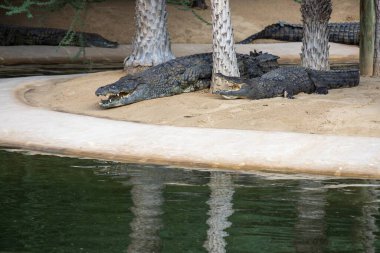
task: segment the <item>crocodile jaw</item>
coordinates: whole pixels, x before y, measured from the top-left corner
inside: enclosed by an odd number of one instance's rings
[[[217,94],[218,94],[222,96],[223,98],[231,100],[231,99],[246,98],[248,97],[248,89],[245,87],[241,88],[243,89],[233,90],[219,90],[212,93]]]
[[[102,100],[98,103],[101,107],[106,109],[116,107],[122,106],[128,104],[127,102],[129,97],[130,97],[131,93],[122,92],[118,93],[108,93],[105,95],[105,99],[100,99]],[[97,93],[97,96],[101,96],[103,95],[98,95]]]
[[[136,99],[138,94],[136,87],[137,87],[137,83],[126,80],[125,81],[126,77],[123,77],[116,82],[111,84],[106,85],[98,88],[95,93],[98,96],[103,97],[99,103],[101,107],[106,109],[110,108],[117,107],[133,103]]]
[[[223,98],[231,100],[233,99],[242,98],[242,96],[238,96],[239,92],[242,91],[244,83],[241,78],[225,76],[225,75],[218,73],[217,72],[217,77],[223,80],[223,82],[230,88],[227,90],[223,90],[217,91],[214,93],[222,95]],[[225,93],[229,93],[229,95],[228,95]]]

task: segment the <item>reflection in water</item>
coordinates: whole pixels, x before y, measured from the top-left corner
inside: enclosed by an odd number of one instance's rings
[[[229,236],[224,230],[231,226],[231,222],[228,221],[228,217],[233,214],[233,208],[232,201],[234,190],[231,174],[216,172],[211,172],[209,186],[211,191],[210,198],[207,202],[210,209],[208,213],[210,218],[207,221],[209,228],[207,232],[207,239],[203,246],[209,251],[207,252],[216,253],[221,253],[226,252],[225,248],[226,244],[224,237]]]
[[[308,253],[319,253],[324,252],[327,245],[325,218],[326,193],[327,189],[322,187],[323,185],[320,181],[302,180],[300,183],[301,192],[297,202],[297,213],[298,219],[295,227],[296,233],[295,247],[297,252]]]
[[[345,247],[341,247],[342,252],[351,252],[376,253],[376,234],[378,230],[375,216],[379,216],[378,198],[379,200],[378,190],[370,185],[375,185],[376,181],[361,185],[359,184],[337,185],[324,186],[323,182],[317,181],[304,180],[300,182],[301,190],[300,195],[297,202],[298,220],[295,228],[296,232],[296,248],[297,252],[328,252],[329,246],[339,250],[339,241],[342,240],[342,244],[345,243]],[[351,222],[339,213],[344,213],[342,208],[334,209],[335,220],[330,221],[330,227],[326,215],[326,210],[328,190],[334,189],[337,188],[339,193],[345,192],[345,194],[356,195],[342,204],[347,206],[343,208],[351,208],[355,215],[355,209],[359,210],[357,216],[351,216],[354,218]],[[329,239],[327,233],[328,228],[329,229],[352,235],[352,238],[345,238],[342,233],[340,236],[334,235],[335,239]],[[336,202],[335,196],[329,204]],[[360,188],[363,186],[368,186],[365,188]],[[329,194],[333,196],[336,194]]]
[[[133,185],[131,190],[131,194],[134,206],[130,208],[135,216],[130,224],[132,231],[130,235],[131,242],[128,248],[127,252],[131,253],[144,252],[159,252],[160,246],[160,239],[158,235],[158,232],[162,226],[161,216],[162,214],[162,205],[164,201],[162,194],[162,190],[164,187],[163,180],[159,174],[154,171],[143,170],[138,174],[131,174],[129,183]]]
[[[375,233],[378,232],[378,228],[376,225],[376,220],[375,215],[379,215],[378,196],[378,190],[373,188],[364,188],[360,192],[364,199],[364,203],[362,207],[362,217],[360,220],[360,227],[359,231],[365,253],[376,253],[375,245],[375,241],[376,237]],[[372,182],[375,183],[377,182]]]
[[[168,167],[127,164],[45,156],[30,156],[0,151],[0,252],[142,252],[146,253],[155,252],[299,252],[369,253],[380,252],[379,227],[379,181],[329,178],[294,178],[260,174],[249,175],[167,168]]]

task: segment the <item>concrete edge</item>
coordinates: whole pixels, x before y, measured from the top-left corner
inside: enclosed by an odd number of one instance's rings
[[[88,61],[95,63],[101,63],[108,64],[117,62],[122,63],[125,57],[131,53],[132,49],[132,45],[119,45],[119,48],[96,48],[92,47],[86,48],[86,55],[78,57],[77,55],[80,48],[76,47],[37,46],[0,46],[0,65],[11,66],[23,64],[69,64],[82,63]],[[246,54],[254,50],[266,52],[280,56],[279,64],[300,64],[301,42],[285,42],[283,43],[247,44],[235,44],[236,52]],[[359,48],[355,46],[330,43],[330,51],[329,60],[332,64],[343,63],[347,63],[354,64],[359,62]],[[212,44],[172,44],[172,51],[178,57],[192,54],[212,52]]]
[[[166,164],[190,167],[205,167],[237,170],[242,171],[262,171],[286,173],[304,173],[318,175],[336,176],[362,178],[380,178],[380,138],[368,137],[351,137],[281,132],[272,132],[181,127],[151,125],[105,119],[59,112],[29,106],[16,98],[17,90],[33,82],[65,78],[70,78],[74,76],[60,76],[48,77],[41,77],[4,79],[0,80],[0,98],[2,102],[0,109],[0,146],[23,148],[38,151],[74,156],[131,162]]]

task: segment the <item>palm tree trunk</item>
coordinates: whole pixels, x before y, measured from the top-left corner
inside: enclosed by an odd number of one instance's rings
[[[375,47],[374,56],[373,75],[376,76],[380,76],[380,0],[375,0],[376,21],[375,30]]]
[[[304,31],[302,44],[301,61],[302,66],[305,67],[318,70],[330,70],[328,59],[329,55],[329,47],[328,43],[329,37],[328,24],[332,10],[332,5],[331,0],[303,0],[301,4],[301,11],[303,22]]]
[[[136,27],[135,38],[134,38],[132,54],[124,60],[124,64],[125,68],[129,67],[146,66],[154,66],[175,58],[171,50],[170,41],[167,26],[167,21],[166,0],[136,0],[136,8],[135,17]]]
[[[373,76],[374,55],[375,41],[375,0],[361,0],[360,3],[360,52],[359,56],[360,68],[360,74],[363,76]]]
[[[212,0],[211,3],[212,14],[213,34],[213,74],[211,87],[211,91],[219,90],[228,88],[217,78],[215,76],[216,73],[220,73],[229,76],[234,76],[239,77],[240,75],[237,63],[236,54],[234,46],[234,39],[232,29],[231,18],[230,13],[229,0]]]

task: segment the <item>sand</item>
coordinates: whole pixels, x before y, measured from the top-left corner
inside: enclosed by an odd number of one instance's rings
[[[295,99],[276,98],[259,100],[238,99],[234,100],[226,100],[216,95],[209,94],[207,90],[145,101],[117,108],[105,110],[98,105],[99,98],[94,95],[95,90],[102,85],[116,81],[126,73],[120,71],[112,71],[92,74],[63,81],[58,81],[29,85],[19,92],[30,105],[47,108],[58,111],[143,123],[166,125],[231,129],[243,129],[269,131],[285,131],[316,134],[326,134],[356,136],[373,136],[380,137],[380,78],[362,78],[359,87],[330,90],[329,95],[305,94],[298,94]]]
[[[315,134],[325,134],[359,136],[380,136],[380,79],[370,78],[362,78],[360,85],[356,88],[332,90],[327,96],[300,94],[293,100],[277,98],[254,101],[242,99],[236,100],[226,100],[205,91],[146,101],[118,108],[107,110],[101,109],[98,105],[99,99],[93,94],[99,86],[113,82],[125,74],[121,70],[87,75],[69,80],[32,84],[19,92],[19,96],[31,105],[58,111],[152,124],[235,129],[247,129],[267,131],[285,131]],[[231,7],[235,38],[238,41],[260,30],[267,25],[282,20],[292,23],[300,23],[299,5],[292,0],[231,0]],[[84,16],[86,23],[83,30],[89,32],[95,32],[120,43],[132,43],[134,28],[134,1],[123,1],[109,0],[103,3],[92,4]],[[169,32],[173,43],[211,43],[211,27],[194,16],[191,11],[185,11],[171,4],[168,8],[169,16]],[[70,19],[64,19],[60,17],[73,15],[68,6],[57,15],[46,13],[30,21],[23,16],[3,17],[2,23],[7,23],[64,28],[69,27]],[[336,22],[359,20],[359,0],[333,0],[334,9],[331,21]],[[210,23],[210,9],[194,11]]]

